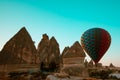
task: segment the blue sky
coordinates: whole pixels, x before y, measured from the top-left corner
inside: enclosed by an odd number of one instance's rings
[[[119,60],[120,54],[119,46],[120,44],[120,35],[119,37],[120,31],[120,0],[0,0],[0,49],[2,49],[2,48],[7,41],[24,26],[26,27],[32,38],[36,43],[35,44],[37,48],[37,46],[42,37],[42,34],[46,33],[50,36],[48,37],[55,36],[59,44],[61,51],[61,53],[65,46],[71,46],[75,41],[79,41],[80,42],[81,35],[82,35],[84,31],[91,28],[98,27],[106,29],[110,34],[112,38],[112,42],[110,47],[109,49],[100,61],[102,63],[105,65],[109,65],[112,61],[112,63],[117,66],[120,66]],[[89,60],[89,57],[86,58]]]

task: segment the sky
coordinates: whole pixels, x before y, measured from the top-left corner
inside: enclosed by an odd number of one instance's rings
[[[60,50],[61,53],[65,46],[72,46],[72,44],[76,41],[82,42],[80,41],[82,34],[88,29],[97,27],[102,28],[106,30],[110,33],[112,39],[110,47],[106,53],[100,61],[103,65],[108,65],[112,63],[116,66],[120,66],[120,39],[120,0],[0,0],[0,51],[9,39],[15,35],[24,25],[30,34],[32,38],[33,42],[34,40],[36,48],[42,37],[42,34],[47,33],[50,39],[53,35],[55,37],[59,44]],[[89,56],[85,57],[88,61],[90,60]]]

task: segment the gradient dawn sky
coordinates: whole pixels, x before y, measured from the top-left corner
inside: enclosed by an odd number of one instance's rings
[[[49,37],[55,36],[59,44],[61,53],[65,46],[71,46],[75,41],[79,41],[80,42],[81,35],[82,35],[84,31],[88,30],[88,29],[96,27],[103,28],[109,32],[112,38],[112,42],[110,47],[109,49],[100,61],[104,65],[108,65],[112,63],[116,66],[120,66],[120,0],[0,0],[0,50],[1,50],[6,42],[12,37],[24,26],[26,27],[32,38],[35,42],[36,48],[43,35],[41,34],[47,33]],[[91,59],[87,56],[88,61]]]

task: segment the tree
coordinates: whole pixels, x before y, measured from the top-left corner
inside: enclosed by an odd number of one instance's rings
[[[110,67],[115,67],[111,62],[109,66]]]

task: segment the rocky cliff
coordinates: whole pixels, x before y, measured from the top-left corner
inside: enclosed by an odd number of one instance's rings
[[[36,63],[37,54],[36,49],[34,45],[34,43],[31,38],[31,37],[27,31],[25,27],[23,27],[20,31],[13,36],[4,46],[0,54],[0,64],[15,64],[30,63]]]
[[[50,55],[48,55],[52,57],[49,58],[50,63],[54,61],[56,61],[54,62],[58,65],[60,61],[60,54],[59,45],[55,38],[53,36],[50,40],[49,46],[50,44],[49,49]]]
[[[62,54],[64,58],[67,57],[67,58],[70,57],[85,57],[86,56],[81,46],[77,40],[70,48],[66,47],[63,52]]]
[[[69,47],[65,47],[65,49],[64,49],[62,54],[63,68],[62,66],[61,71],[63,71],[68,74],[72,76],[79,76],[83,77],[84,76],[89,76],[87,74],[87,70],[85,70],[84,61],[86,55],[85,54],[81,46],[77,40],[69,49]]]
[[[47,34],[43,34],[42,39],[39,44],[37,50],[38,53],[40,57],[41,68],[44,69],[50,69],[48,70],[52,69],[50,70],[55,69],[58,67],[60,60],[59,56],[60,56],[59,44],[58,43],[54,37],[52,37],[49,41],[49,36],[48,38]]]
[[[39,54],[40,60],[41,62],[45,60],[45,57],[47,61],[48,60],[49,46],[49,36],[48,38],[47,34],[43,34],[42,37],[42,38],[39,44],[38,43],[37,52]]]

